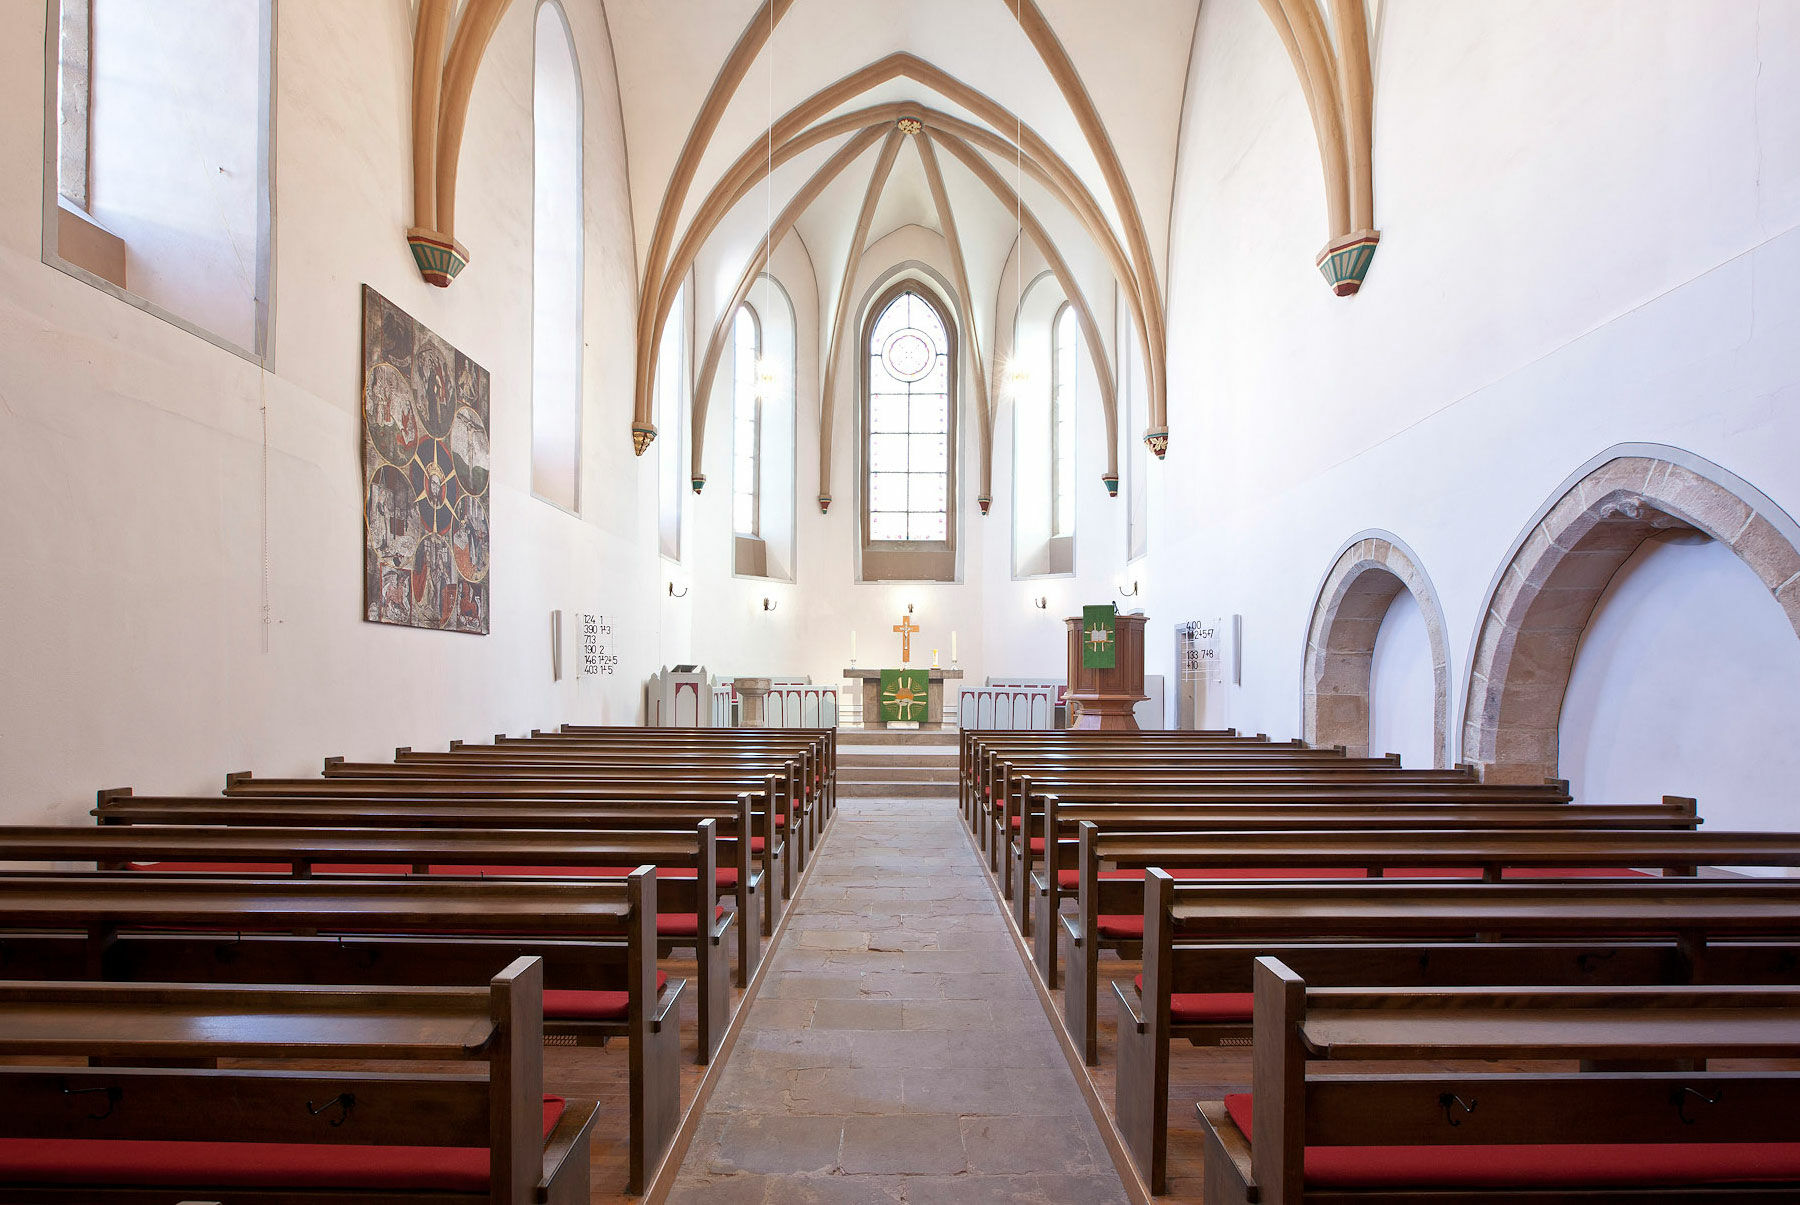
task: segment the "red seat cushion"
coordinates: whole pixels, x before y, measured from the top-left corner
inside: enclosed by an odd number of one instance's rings
[[[489,1187],[489,1150],[485,1147],[385,1146],[239,1142],[0,1138],[0,1183],[16,1186],[39,1184],[97,1184],[153,1187],[266,1189],[417,1190],[486,1193]],[[562,1097],[544,1096],[543,1133],[548,1138],[566,1107]]]
[[[629,993],[625,991],[613,991],[558,989],[546,989],[543,993],[543,1011],[545,1020],[623,1022],[629,1018]],[[656,989],[659,994],[667,985],[667,975],[659,970],[656,976]]]
[[[130,863],[132,869],[177,874],[206,874],[263,875],[285,877],[293,874],[293,865],[286,863],[227,862],[170,862]],[[408,875],[412,869],[410,864],[317,863],[313,867],[314,874],[347,875]]]
[[[1171,993],[1171,1021],[1177,1025],[1188,1024],[1250,1022],[1252,1018],[1253,993]],[[1143,990],[1143,974],[1138,974],[1133,981],[1141,997]]]
[[[1097,917],[1097,928],[1100,938],[1117,941],[1141,941],[1144,933],[1144,919],[1142,914],[1102,914]]]
[[[1779,1183],[1800,1181],[1800,1143],[1744,1143],[1676,1144],[1640,1143],[1611,1144],[1314,1146],[1305,1151],[1305,1180],[1308,1187],[1343,1189],[1479,1188],[1488,1189],[1591,1189],[1739,1183]],[[1251,1134],[1252,1110],[1248,1093],[1225,1097],[1226,1112],[1245,1135]]]
[[[682,912],[668,913],[658,912],[656,924],[656,931],[659,938],[695,938],[697,929],[697,918],[694,912]],[[720,905],[715,908],[715,920],[722,918],[726,913],[724,906]]]
[[[1099,871],[1099,880],[1104,881],[1115,881],[1142,880],[1144,875],[1143,871],[1129,870]],[[1078,891],[1080,874],[1079,870],[1070,869],[1058,871],[1058,882],[1059,890],[1068,891]]]
[[[751,838],[751,850],[753,854],[760,855],[764,853],[766,848],[766,838],[758,836]]]

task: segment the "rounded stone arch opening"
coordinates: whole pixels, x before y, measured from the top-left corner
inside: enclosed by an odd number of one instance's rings
[[[1446,768],[1450,763],[1449,660],[1444,611],[1435,589],[1412,550],[1392,532],[1369,529],[1351,538],[1335,557],[1316,594],[1309,625],[1303,670],[1302,721],[1303,738],[1312,746],[1344,746],[1351,756],[1370,756],[1371,678],[1376,639],[1389,607],[1403,589],[1412,595],[1425,622],[1433,669],[1433,744],[1435,768]]]
[[[1613,576],[1646,541],[1662,530],[1689,529],[1728,546],[1773,594],[1800,636],[1800,525],[1762,492],[1710,461],[1667,445],[1627,444],[1608,449],[1573,473],[1521,531],[1489,589],[1470,655],[1462,734],[1463,759],[1475,764],[1488,782],[1531,782],[1558,778],[1560,715],[1580,643],[1592,613]]]

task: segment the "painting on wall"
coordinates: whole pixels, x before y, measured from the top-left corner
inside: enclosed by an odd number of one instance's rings
[[[489,573],[490,539],[489,444],[490,374],[367,285],[363,288],[363,464],[365,520],[365,618],[370,622],[482,634],[490,631]]]

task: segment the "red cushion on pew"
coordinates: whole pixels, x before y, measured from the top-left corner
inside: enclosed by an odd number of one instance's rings
[[[1144,930],[1144,919],[1142,913],[1131,914],[1102,914],[1097,917],[1097,929],[1101,938],[1118,941],[1142,941]]]
[[[131,869],[178,874],[204,874],[265,875],[287,877],[294,872],[290,863],[222,862],[155,862],[151,863],[131,863]],[[318,863],[313,866],[314,874],[349,875],[406,875],[411,873],[411,864],[359,863]]]
[[[432,875],[491,877],[574,877],[625,878],[635,871],[636,867],[485,865],[432,864],[428,869]]]
[[[1174,1024],[1197,1024],[1215,1022],[1248,1022],[1252,1019],[1253,993],[1171,993],[1171,1019]],[[1138,974],[1133,981],[1140,996],[1143,990],[1143,974]]]
[[[543,1012],[546,1020],[618,1022],[627,1021],[629,1014],[629,993],[625,991],[613,991],[558,989],[546,989],[543,993]],[[667,975],[659,970],[656,977],[656,990],[660,993],[667,985]]]
[[[1678,1144],[1632,1143],[1613,1144],[1322,1146],[1309,1147],[1305,1154],[1305,1180],[1308,1187],[1344,1189],[1460,1188],[1583,1189],[1800,1181],[1800,1143],[1745,1143]],[[1225,1097],[1226,1112],[1245,1135],[1251,1134],[1252,1108],[1248,1093]]]
[[[207,1189],[295,1188],[358,1190],[431,1190],[485,1194],[489,1187],[489,1150],[485,1147],[386,1146],[235,1142],[0,1138],[0,1182],[17,1186],[36,1184],[90,1184]],[[543,1134],[548,1137],[566,1108],[562,1097],[543,1097]]]
[[[735,891],[738,884],[738,874],[735,866],[715,868],[715,884],[718,891]],[[673,879],[694,879],[698,873],[691,868],[659,868],[657,876]]]
[[[765,852],[766,844],[766,838],[758,836],[751,838],[751,853],[759,855]]]
[[[696,936],[697,921],[696,914],[691,912],[669,913],[658,912],[656,924],[656,931],[659,938],[692,938]],[[722,904],[715,909],[715,920],[722,918],[727,911]]]
[[[1144,876],[1142,871],[1130,870],[1099,871],[1099,878],[1103,881],[1113,881],[1142,880]],[[1058,890],[1069,891],[1078,891],[1080,874],[1079,870],[1062,870],[1058,872]]]

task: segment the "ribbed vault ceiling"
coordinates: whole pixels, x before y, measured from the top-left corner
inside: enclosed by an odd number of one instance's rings
[[[778,239],[800,238],[814,266],[825,348],[835,345],[841,283],[863,248],[910,224],[945,234],[986,361],[991,358],[997,294],[1021,206],[1026,234],[1053,263],[1071,296],[1084,292],[1099,320],[1086,323],[1112,426],[1107,325],[1115,282],[1151,366],[1152,428],[1160,426],[1161,297],[1175,156],[1189,51],[1199,0],[1133,0],[1126,6],[1069,0],[608,0],[607,12],[620,74],[643,305],[636,426],[641,449],[646,442],[656,333],[688,267],[702,252],[732,279],[697,316],[697,356],[702,359],[737,278],[751,279],[762,260],[764,221],[775,219]],[[984,460],[991,462],[991,404],[981,396]],[[924,129],[892,138],[898,117],[922,117]],[[986,362],[975,392],[986,393],[993,367]],[[829,495],[830,463],[821,464],[820,494]],[[703,448],[694,441],[695,475],[702,475]],[[869,184],[885,168],[878,194]]]

